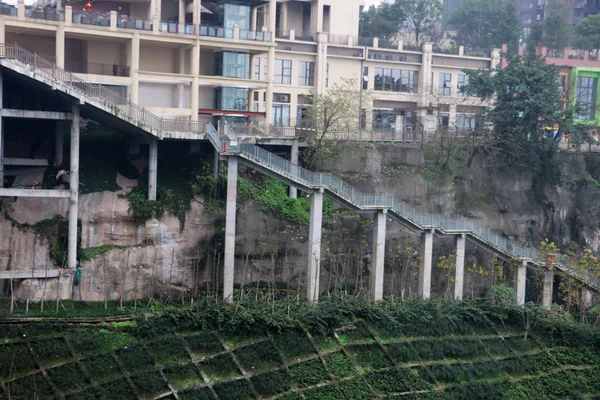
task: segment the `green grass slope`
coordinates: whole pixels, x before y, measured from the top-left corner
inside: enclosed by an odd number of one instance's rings
[[[600,394],[600,355],[597,332],[561,318],[538,315],[525,319],[517,307],[505,310],[468,302],[420,301],[372,304],[365,301],[342,299],[325,300],[316,310],[302,302],[277,301],[269,303],[243,302],[237,305],[209,303],[169,311],[154,317],[142,317],[134,322],[95,325],[59,323],[0,324],[0,399],[252,399],[257,398],[290,399],[530,399],[595,398]],[[532,327],[524,341],[523,325],[527,320]]]

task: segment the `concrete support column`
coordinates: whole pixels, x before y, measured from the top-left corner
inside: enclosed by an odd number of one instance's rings
[[[517,303],[519,305],[524,305],[525,303],[526,288],[527,268],[527,261],[522,261],[521,265],[517,268],[517,291],[516,289]]]
[[[379,210],[374,217],[373,236],[373,246],[370,276],[370,295],[372,300],[378,301],[383,299],[384,279],[385,250],[386,230],[386,219],[387,210]]]
[[[291,150],[290,163],[298,165],[299,151],[299,145],[298,140],[294,140],[292,143]],[[293,186],[290,186],[289,192],[290,198],[292,198],[296,199],[297,197],[297,188]]]
[[[55,48],[56,62],[57,67],[64,69],[65,61],[65,30],[63,24],[59,24],[56,34]]]
[[[554,273],[553,269],[550,265],[549,269],[545,270],[544,272],[543,295],[543,307],[546,309],[550,309],[552,304],[553,293]]]
[[[267,66],[267,86],[265,103],[266,121],[267,125],[272,123],[273,91],[274,93],[274,76],[275,54],[275,47],[269,48]]]
[[[315,305],[318,301],[320,288],[319,282],[320,272],[321,250],[322,222],[323,196],[323,189],[321,188],[311,195],[311,211],[309,229],[308,258],[307,281],[307,300]]]
[[[197,38],[196,41],[192,49],[190,71],[192,75],[192,80],[190,88],[190,99],[191,117],[191,121],[196,122],[198,121],[199,97],[199,85],[200,53],[200,46]]]
[[[283,2],[285,3],[281,3],[280,16],[280,30],[282,35],[288,35],[288,7],[289,3],[287,2]]]
[[[134,32],[131,44],[130,59],[130,72],[131,80],[130,97],[132,103],[137,104],[139,99],[139,85],[138,81],[139,65],[140,43],[140,37],[138,32]]]
[[[428,98],[430,95],[429,84],[430,86],[430,77],[432,69],[432,43],[424,43],[422,47],[422,61],[421,68],[419,72],[419,77],[418,81],[419,86],[417,91],[418,95],[418,106],[421,107],[428,106],[429,103]]]
[[[181,29],[185,27],[185,0],[178,0],[178,24],[180,25],[180,29],[180,33],[184,31]]]
[[[259,30],[260,29],[257,29],[258,8],[259,7],[253,7],[251,11],[251,31],[255,32]]]
[[[326,78],[327,72],[327,65],[328,61],[327,52],[327,42],[328,38],[326,34],[317,34],[317,39],[318,43],[317,45],[316,66],[315,64],[316,86],[317,94],[320,95],[324,94],[327,86]]]
[[[268,9],[268,31],[272,34],[271,39],[274,43],[275,40],[276,26],[276,7],[277,1],[275,0],[269,0]]]
[[[418,289],[419,296],[420,296],[424,299],[429,299],[431,295],[431,279],[432,267],[433,245],[433,240],[434,230],[428,230],[423,233],[421,242],[422,250],[422,266],[419,274]]]
[[[463,300],[464,284],[465,255],[466,245],[466,235],[462,234],[457,236],[456,237],[456,260],[455,283],[455,293],[454,297],[458,300]]]
[[[311,34],[315,34],[322,31],[323,23],[323,5],[321,0],[317,0],[311,4],[311,13],[310,28]]]
[[[55,129],[55,142],[54,165],[59,166],[63,163],[64,155],[64,133],[62,130],[58,130],[58,125]]]
[[[196,25],[200,24],[201,20],[201,0],[193,0],[193,24]]]
[[[233,301],[234,270],[235,254],[236,222],[237,198],[238,159],[234,157],[228,157],[228,175],[227,188],[226,211],[225,242],[224,268],[223,287],[223,296],[224,300],[229,302]]]
[[[4,187],[4,132],[2,112],[3,104],[3,74],[0,69],[0,189]]]
[[[68,227],[68,268],[75,269],[77,265],[77,248],[78,214],[78,198],[79,176],[79,166],[80,114],[80,109],[79,104],[73,104],[72,109],[71,138],[70,145],[70,189]]]
[[[158,159],[157,146],[157,139],[151,139],[149,147],[149,165],[148,188],[148,200],[152,201],[156,201],[157,191],[157,163]]]
[[[65,20],[64,22],[65,26],[71,26],[72,24],[72,7],[70,6],[66,6],[65,9]]]
[[[5,40],[5,24],[4,20],[1,20],[0,23],[0,43],[6,43]]]

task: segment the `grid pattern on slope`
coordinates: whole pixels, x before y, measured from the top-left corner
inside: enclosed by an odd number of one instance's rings
[[[480,331],[469,335],[449,335],[433,337],[407,337],[400,332],[383,332],[377,327],[360,322],[338,329],[333,336],[313,336],[304,331],[260,335],[250,338],[224,337],[213,332],[184,332],[162,337],[147,343],[136,342],[124,331],[116,330],[117,341],[84,341],[80,335],[64,329],[40,340],[24,338],[5,341],[0,354],[5,353],[8,346],[24,345],[27,353],[34,360],[35,366],[14,376],[0,375],[1,389],[0,398],[26,398],[34,392],[39,398],[75,399],[96,396],[110,398],[118,393],[119,398],[161,398],[175,395],[179,398],[276,398],[293,394],[306,398],[320,397],[322,393],[332,393],[333,398],[352,399],[359,393],[364,398],[413,393],[451,392],[461,385],[473,382],[504,383],[541,379],[558,373],[587,371],[598,378],[597,354],[588,349],[557,347],[539,337],[523,343],[522,336],[509,332]],[[92,338],[113,336],[97,328],[87,328],[87,333],[97,330]]]

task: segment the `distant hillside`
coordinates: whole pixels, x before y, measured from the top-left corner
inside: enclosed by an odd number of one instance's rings
[[[495,308],[486,303],[431,301],[389,302],[373,305],[363,300],[336,299],[323,301],[316,310],[303,302],[248,302],[237,306],[214,303],[167,311],[161,315],[129,322],[98,324],[38,323],[0,324],[0,399],[247,399],[256,398],[301,399],[514,399],[592,398],[600,392],[600,357],[598,335],[590,326],[575,324],[563,316],[550,318],[533,309]],[[532,328],[524,341],[524,325]]]

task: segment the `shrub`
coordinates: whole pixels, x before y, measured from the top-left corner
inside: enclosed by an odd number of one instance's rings
[[[48,340],[44,340],[35,342],[32,345],[34,351],[37,356],[39,362],[42,366],[46,366],[63,361],[71,358],[71,354],[68,345],[61,339],[52,339]]]
[[[104,393],[106,399],[121,399],[126,400],[133,399],[137,399],[137,396],[127,380],[125,379],[119,379],[119,380],[106,383],[101,387]]]
[[[119,350],[116,354],[120,362],[123,369],[127,372],[133,373],[145,370],[151,369],[154,367],[152,358],[146,349],[141,345],[134,345],[130,346],[127,346]]]
[[[363,345],[361,346],[352,346],[347,349],[350,356],[357,365],[367,371],[382,369],[391,366],[390,362],[381,348],[377,345]]]
[[[329,375],[319,359],[312,360],[289,367],[293,380],[301,387],[311,386],[329,380]]]
[[[199,332],[199,333],[185,337],[186,342],[187,342],[191,352],[194,356],[198,357],[202,357],[206,356],[211,355],[224,350],[222,345],[219,340],[214,333],[210,332]]]
[[[184,400],[214,400],[214,397],[209,387],[201,387],[203,388],[198,388],[178,393],[179,399]]]
[[[48,377],[62,393],[68,392],[79,387],[85,386],[87,383],[83,373],[75,362],[58,367],[45,370],[47,371]]]
[[[284,358],[288,361],[297,360],[304,357],[316,354],[315,350],[306,333],[301,330],[285,330],[274,335],[275,346],[280,350]]]
[[[370,389],[369,385],[363,377],[360,377],[340,382],[338,386],[343,394],[345,399],[350,400],[369,400],[373,398],[373,394]]]
[[[147,372],[149,373],[144,373],[131,377],[132,382],[142,396],[147,396],[153,398],[158,395],[168,392],[169,390],[163,378],[159,372]]]
[[[304,392],[305,399],[318,400],[338,400],[343,398],[342,395],[337,388],[333,385],[327,385],[329,386],[324,386],[308,390]]]
[[[21,375],[37,369],[37,366],[33,357],[27,348],[24,344],[12,344],[10,345],[6,345],[0,346],[0,378],[4,379]]]
[[[385,345],[390,355],[398,364],[418,361],[417,355],[408,342],[402,342],[398,343],[392,343]]]
[[[200,369],[212,380],[217,380],[227,378],[231,378],[241,375],[234,361],[229,353],[225,353],[216,356],[210,359],[206,360],[199,364]]]
[[[235,399],[237,400],[254,399],[249,383],[246,379],[240,379],[236,380],[217,384],[213,387],[215,391],[220,399]]]
[[[350,361],[342,352],[338,352],[325,355],[324,358],[325,362],[329,369],[337,379],[343,378],[351,375],[355,373],[355,371]]]
[[[10,399],[54,399],[56,396],[55,392],[40,372],[21,379],[8,383],[7,388],[11,395]]]
[[[247,372],[257,372],[262,370],[269,369],[279,366],[281,362],[279,354],[270,341],[266,341],[264,342],[256,343],[235,350],[234,354]]]
[[[81,361],[82,366],[88,373],[92,380],[96,381],[96,382],[105,380],[111,378],[116,375],[120,374],[118,367],[111,353],[107,353],[99,355]]]
[[[191,361],[181,339],[177,337],[173,336],[152,343],[148,346],[158,365],[168,365]]]
[[[281,393],[288,391],[291,388],[292,384],[291,378],[287,375],[285,371],[277,370],[256,375],[251,378],[251,382],[257,393],[261,396],[269,397]]]
[[[192,364],[182,366],[174,367],[165,370],[164,373],[169,383],[177,390],[182,390],[186,388],[194,385],[198,385],[204,382],[198,374],[196,367]]]

